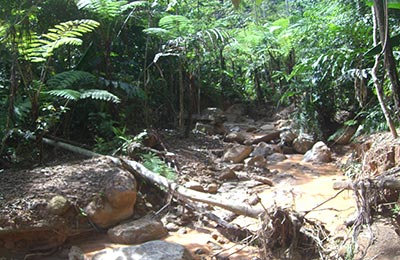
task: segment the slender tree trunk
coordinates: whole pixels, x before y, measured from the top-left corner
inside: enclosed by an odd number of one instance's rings
[[[383,113],[387,122],[388,126],[393,137],[396,138],[398,137],[396,129],[393,121],[390,116],[389,112],[386,106],[384,99],[384,94],[382,86],[380,81],[377,76],[379,67],[380,59],[381,54],[377,54],[375,58],[375,63],[371,73],[374,84],[377,94],[378,99]],[[377,45],[378,41],[378,38],[376,34],[378,20],[374,8],[372,8],[374,27],[374,45]]]
[[[376,20],[382,46],[382,51],[384,55],[384,63],[389,79],[391,83],[391,88],[394,101],[396,117],[400,118],[400,84],[398,75],[396,67],[396,63],[393,55],[393,51],[392,46],[389,35],[388,15],[387,10],[387,2],[380,0],[374,0],[374,8]]]
[[[179,77],[179,105],[180,109],[179,114],[179,127],[182,131],[183,133],[184,129],[184,108],[185,110],[184,101],[184,91],[183,72],[183,67],[182,62],[180,57],[179,60],[179,73],[178,71]]]
[[[254,72],[254,85],[256,93],[257,101],[260,106],[263,103],[264,99],[260,84],[260,81],[258,69],[255,69]]]
[[[145,45],[144,59],[143,66],[143,83],[144,91],[147,95],[149,92],[148,87],[149,79],[147,71],[148,71],[147,64],[149,44],[150,42],[150,37],[151,36],[147,35]],[[145,123],[146,127],[148,127],[150,122],[149,109],[148,98],[144,98],[144,111]],[[152,20],[151,11],[150,9],[146,12],[148,12],[148,21],[147,28],[150,28],[152,25]]]

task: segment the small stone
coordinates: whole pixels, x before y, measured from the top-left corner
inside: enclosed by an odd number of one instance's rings
[[[287,157],[283,154],[279,153],[275,153],[267,157],[268,161],[275,162],[281,162],[287,159]]]
[[[67,198],[63,197],[65,196],[57,195],[51,199],[47,206],[48,210],[53,214],[61,216],[62,215],[67,212],[70,207],[70,203]]]
[[[165,226],[166,229],[171,232],[175,232],[179,230],[180,227],[174,223],[170,222],[171,223],[167,223]]]
[[[227,142],[234,142],[242,144],[245,140],[245,136],[242,133],[238,132],[233,132],[231,133],[230,133],[226,136],[224,140]]]
[[[190,182],[186,182],[184,185],[185,188],[201,192],[205,192],[204,188],[202,186],[199,182],[193,181],[188,181]]]
[[[137,244],[165,237],[168,233],[161,221],[155,219],[147,218],[142,218],[142,219],[131,221],[127,223],[119,225],[108,230],[107,234],[111,241],[115,243],[126,244]]]
[[[194,253],[194,254],[198,255],[202,255],[206,254],[206,252],[203,248],[199,248],[195,250]]]
[[[85,256],[83,250],[80,248],[76,246],[72,246],[69,251],[68,256],[68,260],[85,260]]]
[[[221,172],[219,176],[219,180],[232,180],[237,179],[237,175],[235,174],[234,170],[227,168],[225,169]]]
[[[245,165],[249,167],[249,166],[252,167],[266,168],[267,167],[267,163],[266,159],[262,156],[259,155],[254,157],[248,158],[245,161]]]
[[[304,134],[301,134],[296,138],[293,140],[293,148],[294,148],[296,152],[303,154],[310,150],[315,143],[314,138],[310,135],[306,134],[302,133]]]
[[[177,232],[179,234],[184,235],[182,234],[187,234],[187,229],[184,227],[180,228]]]
[[[207,185],[205,189],[205,191],[212,194],[216,194],[218,190],[218,185],[216,183],[212,183],[208,185]]]
[[[137,245],[119,248],[115,248],[110,250],[108,249],[103,250],[97,253],[93,256],[92,260],[99,260],[122,259],[129,259],[152,260],[161,260],[165,259],[172,260],[191,260],[193,259],[190,253],[186,248],[181,245],[164,241],[156,240]]]

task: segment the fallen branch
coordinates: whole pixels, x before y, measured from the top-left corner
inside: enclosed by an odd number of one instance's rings
[[[385,177],[387,178],[382,178],[379,180],[369,180],[367,181],[369,186],[374,187],[378,189],[383,189],[400,190],[400,179],[399,179],[392,177]],[[363,180],[354,182],[350,181],[342,181],[334,182],[332,187],[336,190],[346,189],[349,190],[358,190],[365,186],[366,184],[366,180]]]
[[[238,203],[235,201],[231,202],[219,196],[196,191],[185,188],[149,170],[140,163],[138,162],[111,156],[106,156],[118,166],[127,170],[137,177],[146,179],[148,181],[166,189],[174,196],[193,201],[205,203],[209,205],[216,206],[227,210],[239,215],[242,215],[254,218],[258,218],[264,211],[261,207],[257,207]],[[98,157],[103,155],[72,145],[57,141],[52,140],[47,138],[43,138],[43,142],[50,145],[61,148],[90,157]]]

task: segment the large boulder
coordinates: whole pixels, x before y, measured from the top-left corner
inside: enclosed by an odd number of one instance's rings
[[[140,245],[118,248],[110,250],[103,250],[93,256],[92,260],[111,260],[115,259],[138,260],[191,260],[193,259],[191,255],[187,249],[181,245],[163,241],[157,240],[155,241],[151,241]]]
[[[293,140],[293,144],[292,145],[295,151],[299,153],[304,154],[309,150],[312,148],[315,143],[314,138],[310,135],[306,134],[302,133],[304,134],[301,134],[296,138]]]
[[[82,232],[86,232],[94,224],[100,224],[104,227],[120,221],[125,218],[132,216],[136,197],[136,182],[130,173],[118,167],[107,157],[99,157],[86,160],[77,160],[69,163],[16,171],[4,170],[1,174],[0,183],[2,198],[0,202],[0,256],[3,250],[28,252],[57,247],[66,241],[69,236],[75,236]],[[89,217],[89,222],[85,216]]]
[[[108,230],[107,234],[111,241],[115,243],[124,244],[138,244],[153,240],[159,239],[164,237],[168,234],[167,230],[163,226],[162,222],[155,219],[147,218],[143,218],[138,220],[128,222],[114,227]]]
[[[303,161],[308,162],[323,163],[330,162],[332,159],[332,154],[330,148],[326,146],[326,144],[321,141],[319,141],[313,146],[311,150],[307,151],[303,158]]]
[[[242,145],[234,145],[230,148],[224,153],[223,160],[227,162],[240,163],[244,161],[244,159],[248,157],[252,151],[254,149],[250,146]]]
[[[91,201],[85,208],[85,212],[90,220],[97,225],[104,228],[114,225],[122,220],[126,219],[133,215],[133,212],[137,194],[136,187],[136,179],[129,173],[124,171],[120,171],[108,177],[105,182],[104,196]]]

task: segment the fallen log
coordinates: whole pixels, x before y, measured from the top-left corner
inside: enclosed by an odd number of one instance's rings
[[[338,190],[342,189],[353,190],[357,190],[367,186],[372,187],[378,189],[383,189],[400,190],[400,179],[399,179],[392,177],[386,177],[376,180],[366,179],[358,181],[353,182],[351,181],[338,181],[333,183],[333,189]]]
[[[227,201],[226,199],[219,196],[200,192],[188,189],[177,184],[149,170],[140,163],[138,162],[112,156],[107,156],[114,164],[127,170],[136,176],[136,177],[143,178],[148,181],[166,189],[170,192],[172,196],[198,202],[205,203],[212,206],[216,206],[232,212],[239,215],[242,215],[254,218],[258,218],[265,210],[261,207],[257,207],[249,205],[237,203],[237,201]],[[89,157],[94,157],[103,156],[103,155],[72,145],[62,142],[52,140],[47,138],[43,138],[43,142],[46,144],[61,148]]]

